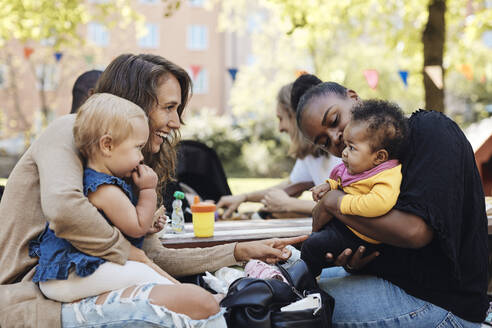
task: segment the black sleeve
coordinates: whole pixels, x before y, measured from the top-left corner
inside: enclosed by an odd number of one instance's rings
[[[429,111],[420,111],[413,114],[409,121],[410,133],[408,143],[402,156],[402,173],[403,177],[400,194],[395,208],[421,217],[426,223],[432,227],[442,250],[453,264],[455,276],[459,278],[460,274],[459,261],[462,237],[472,229],[478,226],[482,216],[480,211],[483,207],[484,197],[471,146],[461,130],[454,122],[441,113]]]

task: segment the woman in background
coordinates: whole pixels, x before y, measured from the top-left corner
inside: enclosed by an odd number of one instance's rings
[[[276,110],[279,123],[278,130],[289,135],[291,142],[288,155],[297,159],[288,179],[273,187],[236,195],[224,196],[219,200],[217,207],[225,209],[223,218],[231,217],[234,211],[244,202],[261,202],[265,206],[262,210],[274,213],[292,213],[302,216],[310,216],[315,205],[315,201],[296,198],[305,191],[316,185],[323,183],[335,166],[342,162],[339,158],[332,156],[318,148],[304,138],[297,127],[295,109],[299,100],[299,96],[292,93],[293,82],[280,88],[277,97],[277,106]]]

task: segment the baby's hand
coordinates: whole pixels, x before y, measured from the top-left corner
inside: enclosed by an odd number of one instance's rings
[[[158,210],[154,213],[153,220],[153,224],[150,228],[148,232],[149,234],[154,233],[160,232],[165,226],[167,217],[165,214],[165,210],[164,206],[161,205]]]
[[[137,170],[132,173],[132,177],[135,184],[140,190],[145,189],[155,189],[157,185],[158,179],[157,174],[149,167],[143,164],[137,166]]]
[[[331,190],[330,184],[326,183],[319,185],[312,188],[311,188],[313,200],[317,202],[318,201],[329,191]]]

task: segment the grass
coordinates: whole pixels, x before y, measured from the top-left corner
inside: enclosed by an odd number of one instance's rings
[[[252,178],[229,178],[228,181],[229,186],[233,195],[238,194],[269,188],[282,182],[284,179],[280,179],[258,178],[260,179]]]
[[[229,186],[233,195],[236,195],[259,190],[265,189],[277,185],[285,179],[257,178],[229,178],[228,181]],[[240,212],[253,212],[258,210],[262,207],[262,203],[244,203],[239,207]]]

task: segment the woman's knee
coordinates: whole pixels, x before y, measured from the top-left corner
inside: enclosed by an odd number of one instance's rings
[[[178,285],[155,285],[149,295],[149,300],[152,304],[165,307],[171,311],[188,315],[190,318],[198,320],[201,319],[205,319],[219,312],[220,308],[216,298],[210,293],[204,289],[198,286],[190,284],[182,284]]]

